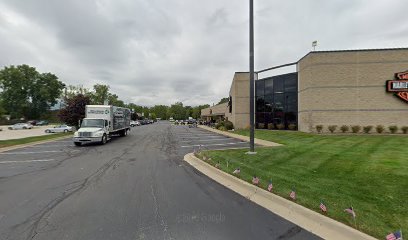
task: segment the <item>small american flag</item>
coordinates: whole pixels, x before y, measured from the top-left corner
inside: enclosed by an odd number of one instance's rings
[[[273,186],[272,182],[270,182],[267,189],[268,189],[269,192],[271,192],[273,188]]]
[[[320,208],[323,212],[327,212],[327,207],[326,206],[323,202],[322,200],[319,207],[320,207]]]
[[[294,200],[296,200],[296,193],[294,189],[293,188],[289,195],[291,199],[292,198]]]
[[[252,182],[254,185],[258,185],[260,180],[259,179],[258,177],[254,176],[252,180]]]
[[[356,216],[355,212],[354,211],[353,207],[351,207],[344,210],[344,211],[352,215],[353,218],[357,217]]]
[[[240,168],[238,168],[234,170],[233,173],[233,174],[237,174],[235,175],[240,174]]]
[[[386,237],[386,240],[402,240],[401,231],[396,231],[398,232],[388,234]]]

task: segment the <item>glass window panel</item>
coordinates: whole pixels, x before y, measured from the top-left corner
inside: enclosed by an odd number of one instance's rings
[[[276,78],[275,80],[274,78],[273,87],[274,93],[283,93],[284,89],[284,80],[283,82],[282,78]]]
[[[291,74],[286,77],[284,85],[285,85],[285,92],[297,92],[297,74]]]
[[[256,112],[264,112],[265,110],[264,111],[265,107],[265,99],[264,101],[263,97],[257,97],[256,100]]]
[[[265,80],[264,91],[265,95],[272,95],[274,90],[273,87],[274,89],[274,83],[272,78],[267,79]]]
[[[268,112],[272,112],[273,110],[273,103],[274,101],[272,97],[268,96],[266,96],[265,99],[265,110],[263,111]]]
[[[256,82],[255,80],[255,90],[256,96],[264,96],[264,87],[265,81],[261,80],[257,80]]]

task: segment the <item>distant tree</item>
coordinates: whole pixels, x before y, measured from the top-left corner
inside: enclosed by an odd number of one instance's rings
[[[203,105],[200,105],[193,108],[192,117],[195,119],[197,119],[201,117],[201,110],[207,108],[211,106],[207,104]]]
[[[157,117],[158,116],[154,113],[150,113],[150,117],[149,115],[150,119],[155,120]]]
[[[64,84],[58,80],[57,76],[51,73],[40,73],[33,67],[26,65],[20,65],[18,66],[14,66],[6,67],[0,71],[0,97],[2,100],[4,109],[10,114],[12,118],[18,118],[22,117],[34,119],[38,117],[49,109],[52,105],[56,104],[58,98],[61,94]]]
[[[229,98],[227,96],[226,98],[222,98],[218,104],[220,104],[224,103],[229,102]]]
[[[154,115],[155,113],[157,118],[160,118],[164,120],[164,119],[168,119],[167,113],[169,108],[168,106],[162,105],[155,105],[155,106],[150,108],[150,112],[154,113]]]
[[[78,127],[79,120],[83,119],[85,116],[85,106],[90,104],[91,103],[90,98],[89,96],[84,96],[83,94],[79,94],[71,98],[65,99],[66,104],[65,108],[61,109],[59,114],[58,116],[61,121],[66,123],[70,125]]]
[[[85,96],[89,96],[91,92],[90,89],[86,88],[82,85],[78,85],[76,86],[72,85],[68,85],[63,93],[63,98],[71,98],[79,94],[81,94]]]
[[[185,106],[184,109],[185,107],[185,112],[186,118],[191,117],[192,117],[193,109],[191,106]]]
[[[123,101],[121,100],[119,100],[118,96],[115,94],[110,94],[109,92],[108,97],[108,102],[111,106],[112,105],[120,107],[125,107],[125,105]]]
[[[172,117],[176,120],[182,120],[186,119],[186,111],[184,107],[182,102],[176,102],[176,103],[171,105],[168,112],[168,116]]]

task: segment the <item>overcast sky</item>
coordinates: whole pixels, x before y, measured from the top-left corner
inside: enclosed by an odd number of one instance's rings
[[[248,0],[76,0],[65,1],[47,0],[0,0],[0,67],[12,65],[26,64],[36,67],[39,72],[53,72],[66,84],[90,87],[97,83],[110,85],[112,92],[117,94],[123,100],[141,105],[170,104],[181,100],[185,105],[212,104],[227,96],[234,73],[238,71],[248,71],[248,23]],[[318,40],[317,50],[408,47],[408,22],[406,18],[407,0],[293,0],[289,1],[255,0],[255,65],[257,70],[298,60],[311,50],[311,41]]]

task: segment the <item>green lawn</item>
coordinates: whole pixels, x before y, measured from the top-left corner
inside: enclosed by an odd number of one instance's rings
[[[286,146],[271,148],[256,148],[257,155],[246,155],[247,149],[238,150],[211,151],[200,153],[211,157],[211,164],[220,163],[222,169],[230,173],[239,166],[241,170],[241,178],[250,182],[255,173],[261,180],[261,187],[266,188],[269,180],[272,179],[275,193],[287,199],[292,186],[296,187],[297,203],[319,212],[320,199],[326,203],[328,210],[328,216],[349,225],[378,238],[383,239],[387,233],[401,228],[408,232],[408,136],[348,135],[317,135],[298,132],[276,131],[265,131],[261,130],[255,132],[255,137],[280,143]],[[344,209],[352,205],[356,213],[356,226],[351,216],[344,212]],[[235,131],[239,134],[249,135],[249,131]]]
[[[65,136],[70,136],[73,134],[71,133],[55,133],[57,134],[52,134],[40,136],[30,137],[20,139],[4,140],[0,140],[0,148],[9,147],[11,146],[24,144],[41,141],[53,139]]]

